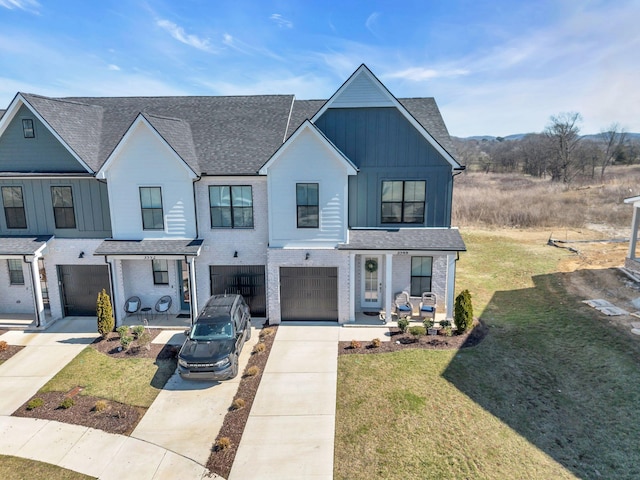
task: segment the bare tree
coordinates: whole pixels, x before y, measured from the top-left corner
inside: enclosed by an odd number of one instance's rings
[[[538,177],[544,177],[547,173],[547,166],[548,160],[551,155],[551,143],[550,138],[543,134],[534,133],[528,134],[519,141],[520,145],[520,154],[522,158],[522,169],[523,173]]]
[[[552,181],[562,181],[567,184],[572,180],[576,172],[577,160],[574,153],[580,140],[578,123],[582,121],[581,115],[576,112],[565,112],[549,118],[551,122],[545,129],[545,135],[550,139],[552,151],[549,159],[548,168]]]
[[[600,159],[600,178],[603,180],[606,168],[613,163],[617,154],[626,142],[626,132],[617,122],[613,122],[606,130],[602,130],[598,137],[602,143],[602,153]]]

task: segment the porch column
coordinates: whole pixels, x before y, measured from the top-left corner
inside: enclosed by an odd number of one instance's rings
[[[40,279],[38,260],[39,258],[38,256],[34,256],[30,263],[31,270],[31,274],[33,281],[33,294],[35,306],[36,314],[36,322],[37,326],[41,326],[44,322],[45,318],[44,305],[42,294],[42,289]]]
[[[116,327],[122,325],[125,301],[124,284],[120,280],[122,277],[121,273],[122,265],[122,260],[117,260],[115,259],[109,260],[105,256],[105,262],[109,269],[112,293],[111,291],[111,299],[115,322]]]
[[[355,254],[350,252],[349,257],[349,279],[348,284],[350,285],[349,292],[349,322],[355,322],[355,299],[357,294],[357,290],[355,282]]]
[[[447,277],[446,296],[446,300],[445,305],[446,309],[445,316],[446,320],[453,321],[454,306],[455,288],[455,281],[456,261],[457,255],[449,254],[447,257]]]
[[[636,251],[638,235],[638,232],[640,228],[640,205],[634,204],[633,212],[631,233],[629,249],[628,256],[629,259],[636,259]]]
[[[392,313],[392,298],[393,293],[392,290],[392,254],[389,253],[385,253],[385,291],[384,295],[385,315],[386,322],[390,322],[392,319],[391,313]]]
[[[189,291],[191,296],[190,301],[190,305],[191,321],[192,325],[198,313],[197,293],[196,288],[195,257],[191,257],[188,261],[189,287]]]

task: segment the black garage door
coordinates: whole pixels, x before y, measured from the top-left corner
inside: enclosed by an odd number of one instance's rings
[[[65,316],[96,316],[96,303],[98,293],[104,288],[111,297],[108,266],[104,265],[58,265],[58,272],[61,282]]]
[[[281,320],[304,320],[337,321],[338,317],[337,286],[337,268],[331,267],[280,267]]]
[[[211,294],[241,294],[247,302],[250,308],[251,315],[257,317],[266,317],[266,311],[265,267],[262,265],[244,265],[242,266],[210,266],[211,290]]]

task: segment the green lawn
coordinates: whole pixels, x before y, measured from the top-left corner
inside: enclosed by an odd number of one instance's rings
[[[487,321],[491,332],[479,346],[458,352],[418,350],[389,354],[340,356],[339,360],[335,460],[335,478],[461,479],[640,478],[640,347],[624,333],[607,326],[607,320],[565,293],[557,264],[567,252],[544,246],[544,242],[517,241],[481,231],[464,234],[468,250],[458,264],[457,289],[468,288],[474,296],[475,313]]]
[[[10,456],[0,455],[0,477],[4,480],[32,480],[36,479],[59,480],[87,480],[95,478],[50,464],[22,458]]]
[[[96,396],[134,406],[149,407],[177,366],[175,359],[161,360],[156,360],[148,358],[112,358],[98,352],[91,347],[87,347],[40,390],[44,392],[53,391],[67,392],[77,386],[85,387],[81,394]]]

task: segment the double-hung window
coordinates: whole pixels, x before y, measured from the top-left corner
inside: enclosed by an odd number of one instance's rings
[[[297,228],[319,228],[319,183],[297,183],[296,186],[297,223]]]
[[[71,229],[76,228],[73,199],[72,192],[72,188],[68,186],[52,186],[51,189],[52,200],[54,215],[55,227],[61,229],[67,228]]]
[[[169,281],[168,268],[168,260],[152,260],[152,266],[154,285],[168,285]]]
[[[411,289],[410,296],[420,296],[425,292],[431,292],[432,274],[432,269],[433,257],[416,257],[411,257]]]
[[[23,134],[24,138],[35,138],[35,132],[34,123],[33,119],[22,119]]]
[[[23,191],[21,186],[6,186],[2,188],[2,196],[4,208],[6,223],[8,229],[25,229],[27,226],[25,211],[23,197]]]
[[[210,212],[211,228],[253,228],[254,225],[253,214],[252,186],[209,186]]]
[[[140,187],[140,198],[142,214],[143,230],[162,230],[164,229],[162,200],[161,187]]]
[[[381,223],[402,223],[419,224],[424,222],[426,181],[382,181],[382,196]]]
[[[24,285],[24,277],[22,264],[22,260],[18,259],[7,259],[10,282],[11,285]]]

